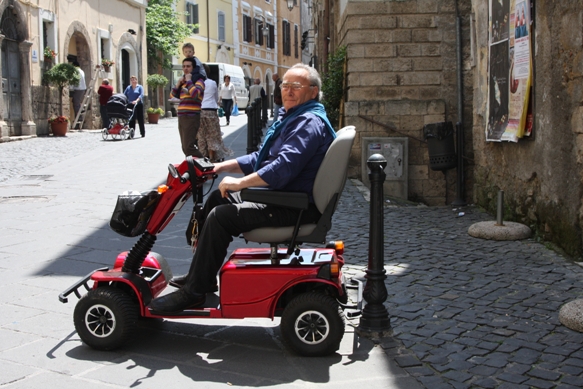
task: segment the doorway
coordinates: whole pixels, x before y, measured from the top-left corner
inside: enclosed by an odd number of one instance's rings
[[[3,111],[3,117],[9,128],[10,135],[20,135],[22,131],[22,105],[21,82],[21,68],[19,48],[19,38],[16,26],[17,20],[12,12],[4,12],[0,26],[5,36],[2,42],[1,52],[2,58],[2,89],[4,106],[2,107]]]

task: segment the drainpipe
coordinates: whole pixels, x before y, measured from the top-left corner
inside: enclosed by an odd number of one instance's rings
[[[209,0],[206,0],[207,18],[207,62],[211,62],[211,57],[210,38],[210,21],[209,4]]]
[[[457,160],[456,189],[456,198],[452,204],[455,206],[465,206],[466,204],[464,197],[464,163],[463,159],[464,151],[464,146],[463,107],[463,66],[462,49],[461,18],[458,5],[458,0],[455,1],[456,16],[456,35],[457,73],[458,95],[458,121],[456,125]]]

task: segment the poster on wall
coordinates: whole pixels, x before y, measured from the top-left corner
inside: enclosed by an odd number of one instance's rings
[[[486,141],[508,141],[517,142],[520,138],[530,135],[532,128],[532,111],[529,115],[532,74],[532,68],[530,32],[531,23],[530,12],[530,0],[490,0],[490,35],[489,60],[488,117],[486,131]]]

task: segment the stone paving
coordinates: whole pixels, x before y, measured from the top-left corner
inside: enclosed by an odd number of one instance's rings
[[[493,218],[472,206],[454,210],[450,207],[394,206],[387,202],[384,212],[386,286],[388,291],[387,307],[389,311],[394,335],[379,344],[397,364],[426,388],[434,389],[449,388],[551,388],[562,389],[583,387],[583,334],[571,330],[558,323],[558,311],[562,304],[582,297],[583,268],[533,240],[497,242],[477,239],[468,235],[467,230],[473,223]],[[66,139],[47,137],[0,144],[0,182],[66,159],[106,144],[95,140],[99,134],[89,132],[71,132]],[[338,207],[328,240],[343,239],[346,246],[347,274],[357,274],[366,271],[369,229],[369,204],[362,193],[367,193],[358,181],[348,181]],[[353,319],[350,324],[357,327],[359,319]]]
[[[464,207],[462,216],[450,207],[405,206],[392,207],[388,203],[384,213],[386,286],[389,294],[387,303],[396,343],[388,342],[387,351],[395,354],[396,362],[428,388],[555,388],[583,388],[583,334],[564,327],[558,320],[559,306],[582,296],[583,268],[532,240],[499,242],[473,238],[466,232],[471,224],[492,218],[474,207]],[[358,191],[358,182],[347,185],[337,211],[329,239],[344,239],[350,269],[365,271],[367,263],[367,246],[361,243],[368,241],[368,213],[359,209],[369,206]]]

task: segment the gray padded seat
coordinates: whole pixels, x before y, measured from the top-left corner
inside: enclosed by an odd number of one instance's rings
[[[354,126],[347,126],[337,132],[337,136],[329,148],[318,171],[314,184],[313,193],[314,201],[322,216],[317,224],[308,224],[300,225],[297,236],[294,243],[325,243],[326,234],[331,227],[331,218],[344,187],[346,179],[348,163],[356,132]],[[292,242],[294,226],[287,227],[268,227],[255,229],[242,234],[247,241],[261,243],[269,243],[273,245]],[[308,196],[304,193],[289,193],[263,190],[263,193],[271,192],[282,196],[278,204],[298,209],[307,208]],[[291,198],[298,198],[303,205],[294,207]],[[245,189],[242,194],[244,200],[253,201],[258,199],[251,197],[247,198]],[[290,199],[284,199],[283,195],[289,195]],[[264,203],[272,203],[267,201],[258,201]]]

